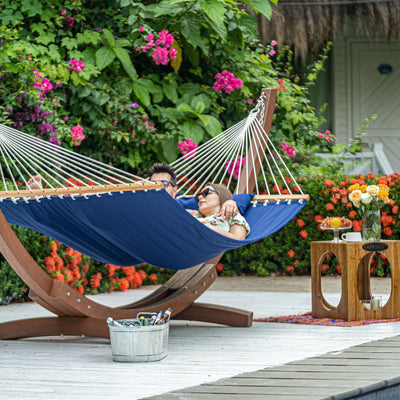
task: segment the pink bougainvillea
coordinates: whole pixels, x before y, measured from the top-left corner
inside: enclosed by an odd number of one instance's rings
[[[72,127],[70,133],[75,146],[79,146],[81,143],[81,141],[85,139],[85,137],[83,133],[83,128],[81,125],[77,124],[76,126]]]
[[[236,160],[227,160],[225,164],[224,168],[228,173],[233,175],[234,179],[238,180],[239,173],[241,168],[244,164],[246,160],[246,157],[237,156]]]
[[[195,150],[198,146],[192,139],[188,139],[185,141],[179,141],[178,144],[178,149],[181,150],[182,153],[184,158],[191,158],[195,156]],[[192,152],[193,150],[193,153],[189,154],[188,153]]]
[[[235,78],[234,74],[231,72],[225,70],[220,73],[215,74],[215,82],[213,86],[213,89],[220,93],[224,91],[228,94],[233,92],[236,89],[241,89],[243,85],[243,81],[239,78]]]
[[[85,67],[85,64],[83,62],[76,59],[72,59],[68,61],[71,65],[67,68],[72,69],[78,72],[82,71]]]
[[[286,154],[288,157],[292,157],[294,158],[296,156],[295,151],[295,149],[287,143],[282,143],[282,141],[279,145],[281,148],[282,152]]]
[[[137,46],[135,51],[140,51],[144,53],[151,49],[153,52],[151,56],[156,65],[166,65],[172,60],[176,59],[177,50],[173,47],[171,47],[175,39],[173,35],[166,30],[163,30],[157,34],[159,38],[154,41],[155,35],[152,33],[148,34],[145,39],[147,43],[143,46]],[[144,28],[140,26],[139,31],[144,33]]]

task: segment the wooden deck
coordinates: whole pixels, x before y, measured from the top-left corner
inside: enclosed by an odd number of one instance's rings
[[[155,396],[159,399],[179,398],[186,399],[292,399],[285,391],[292,391],[298,400],[302,398],[300,392],[307,393],[307,399],[322,398],[340,399],[339,389],[348,391],[374,384],[379,380],[394,381],[400,373],[394,370],[399,365],[400,341],[395,337],[400,335],[400,323],[387,323],[356,327],[334,327],[268,323],[256,323],[250,328],[237,328],[192,322],[176,321],[171,324],[168,356],[162,361],[150,363],[118,363],[112,361],[109,341],[104,339],[68,337],[38,338],[15,341],[0,341],[0,399],[71,400],[100,400],[141,399]],[[252,309],[256,318],[301,313],[311,310],[311,297],[309,293],[251,292],[207,291],[201,298],[202,302],[216,303]],[[32,303],[0,307],[0,322],[20,318],[48,316],[49,312]],[[147,293],[139,290],[128,292],[94,296],[94,300],[113,306],[127,303],[128,298],[133,301]],[[347,359],[354,377],[339,371]],[[345,375],[340,387],[334,384],[337,375]],[[318,388],[324,391],[322,397],[314,391]],[[387,344],[373,347],[376,340]]]
[[[183,389],[160,395],[146,398],[154,400],[171,400],[175,399],[196,400],[208,399],[223,400],[233,399],[242,400],[308,400],[361,399],[366,400],[389,399],[398,400],[400,396],[400,373],[399,369],[400,355],[400,336],[384,339],[353,347],[343,351],[332,352],[325,355],[289,363],[285,365],[243,374],[211,383]]]

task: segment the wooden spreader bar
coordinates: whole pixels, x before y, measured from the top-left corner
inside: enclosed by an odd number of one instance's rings
[[[309,201],[310,197],[308,194],[304,195],[296,194],[294,195],[255,195],[253,199],[253,201],[263,202],[266,201],[275,201],[279,200],[283,201],[288,200],[300,200]]]
[[[111,185],[107,185],[101,186],[102,185],[90,186],[71,187],[63,188],[49,188],[33,190],[26,190],[28,189],[20,190],[4,191],[0,192],[0,198],[28,198],[52,196],[79,195],[102,193],[115,192],[137,191],[162,189],[165,186],[160,182],[153,183],[144,181],[143,182]]]

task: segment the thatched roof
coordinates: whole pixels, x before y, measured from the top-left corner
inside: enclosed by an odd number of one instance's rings
[[[314,55],[318,54],[328,41],[334,42],[337,37],[350,27],[345,25],[350,24],[354,35],[373,37],[380,34],[388,40],[400,40],[400,0],[389,1],[383,0],[279,0],[278,5],[273,7],[273,14],[270,21],[260,14],[258,16],[259,35],[263,43],[267,44],[272,40],[276,40],[280,46],[287,45],[294,49],[296,56],[304,60],[308,52]]]

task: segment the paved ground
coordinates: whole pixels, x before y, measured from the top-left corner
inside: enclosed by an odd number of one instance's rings
[[[311,276],[281,276],[269,277],[247,276],[227,277],[219,276],[209,290],[228,291],[238,291],[275,292],[300,292],[311,293]],[[391,290],[391,278],[371,278],[371,289],[372,293],[389,294]],[[341,289],[341,278],[340,277],[322,277],[322,286],[323,292],[330,293],[340,293]],[[144,286],[141,288],[146,290],[158,287],[155,285],[153,286]]]

